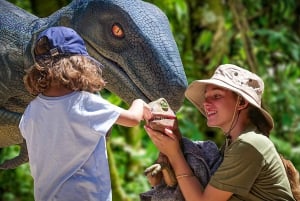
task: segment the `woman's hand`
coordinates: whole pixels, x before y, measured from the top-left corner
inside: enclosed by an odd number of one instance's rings
[[[173,131],[168,128],[165,128],[163,132],[153,130],[149,125],[145,125],[144,127],[145,129],[152,141],[159,150],[161,152],[166,155],[169,159],[170,161],[173,159],[177,159],[175,158],[179,155],[182,155],[181,147],[178,139],[174,133],[173,132]]]

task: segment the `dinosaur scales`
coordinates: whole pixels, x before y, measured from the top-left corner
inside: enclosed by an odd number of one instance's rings
[[[20,155],[10,161],[6,161],[0,168],[5,169],[14,168],[28,161],[26,146],[18,130],[18,123],[25,108],[32,98],[25,89],[22,79],[26,69],[30,67],[34,61],[32,55],[32,45],[39,33],[48,27],[60,25],[70,27],[77,31],[85,41],[89,54],[104,65],[103,76],[107,82],[106,89],[117,95],[126,102],[130,103],[136,98],[141,98],[148,102],[165,96],[173,110],[178,110],[184,99],[184,94],[187,84],[186,78],[178,50],[170,29],[168,20],[162,11],[153,5],[139,0],[76,0],[46,18],[39,18],[19,8],[4,0],[0,0],[0,120],[0,147],[5,147],[17,144],[21,145]]]

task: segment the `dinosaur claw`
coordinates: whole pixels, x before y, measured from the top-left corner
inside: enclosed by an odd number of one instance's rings
[[[150,173],[151,176],[154,176],[158,174],[162,171],[162,168],[160,164],[154,164],[149,167],[145,169],[147,170],[144,171],[144,173],[147,177]]]
[[[152,187],[153,187],[161,183],[162,177],[162,171],[161,167],[162,168],[160,164],[153,164],[144,171],[145,176],[147,176],[148,181]]]

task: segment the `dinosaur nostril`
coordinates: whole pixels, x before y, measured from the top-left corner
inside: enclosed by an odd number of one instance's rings
[[[115,22],[112,26],[112,30],[111,28],[113,36],[117,37],[118,38],[124,38],[125,35],[123,29],[120,24],[116,23]]]

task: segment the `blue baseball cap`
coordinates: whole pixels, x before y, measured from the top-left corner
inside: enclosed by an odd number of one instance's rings
[[[49,42],[50,47],[50,51],[43,56],[50,56],[52,57],[62,55],[81,55],[89,57],[90,59],[102,68],[102,64],[93,58],[89,56],[84,41],[79,35],[76,31],[70,28],[61,26],[57,26],[55,27],[51,27],[41,32],[38,36],[36,41],[40,41],[39,40],[44,37],[47,37]],[[38,57],[42,56],[44,55],[40,55]]]

